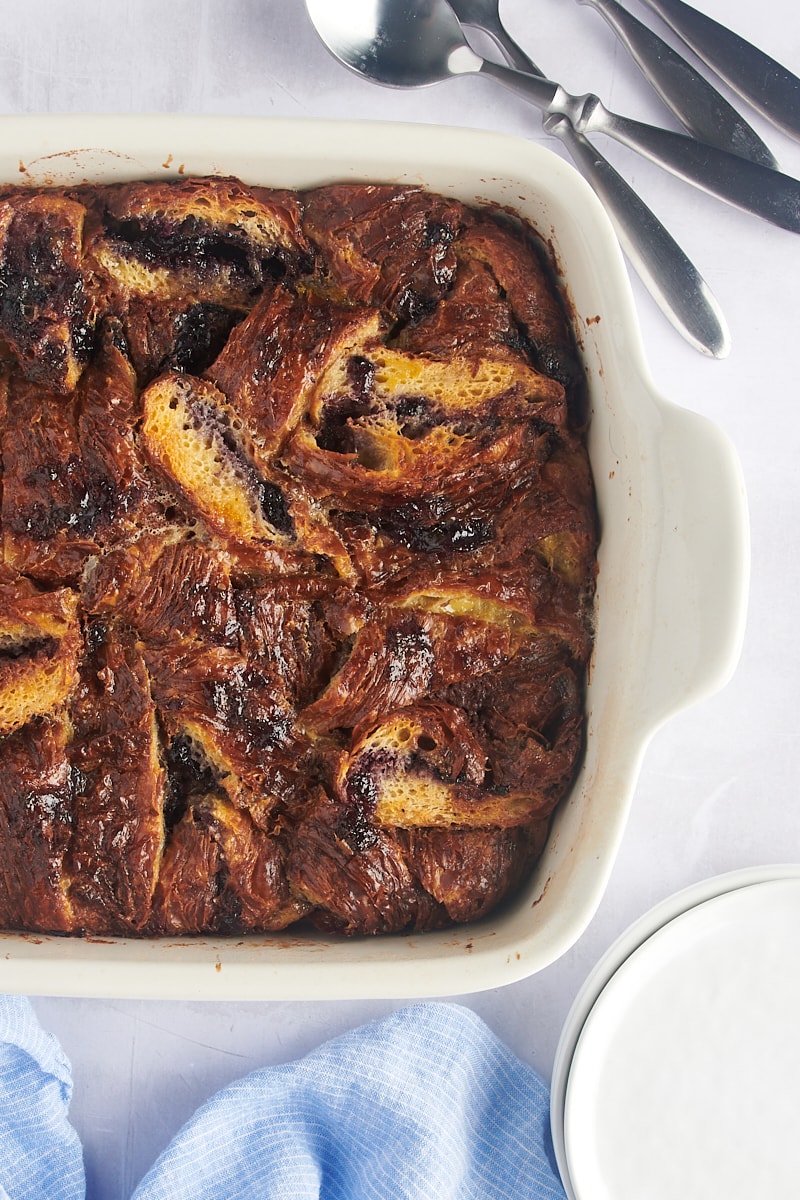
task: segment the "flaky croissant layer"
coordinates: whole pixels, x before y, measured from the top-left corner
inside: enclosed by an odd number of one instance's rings
[[[155,936],[279,930],[302,920],[333,933],[370,934],[436,928],[481,917],[521,885],[543,848],[551,815],[574,779],[584,744],[584,684],[591,648],[598,526],[585,435],[585,382],[561,298],[534,232],[519,221],[413,187],[341,184],[300,193],[250,186],[235,179],[203,178],[54,190],[7,188],[0,196],[0,927],[34,931]]]

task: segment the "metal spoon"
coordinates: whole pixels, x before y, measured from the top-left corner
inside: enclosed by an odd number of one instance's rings
[[[777,160],[760,137],[728,101],[683,57],[615,0],[577,0],[582,4],[595,8],[607,21],[663,101],[689,132],[701,141],[773,168],[778,166]]]
[[[800,183],[786,175],[684,136],[610,113],[595,95],[573,96],[556,83],[484,59],[472,50],[454,13],[444,0],[310,0],[306,0],[309,16],[325,44],[345,65],[374,81],[396,87],[417,87],[472,73],[488,75],[552,116],[567,116],[578,133],[603,132],[708,193],[793,232],[800,232]]]
[[[450,0],[450,6],[462,23],[480,29],[489,34],[502,51],[510,65],[517,70],[534,74],[544,77],[543,73],[514,39],[503,24],[499,10],[499,0]]]
[[[790,136],[800,141],[800,79],[759,49],[737,34],[679,0],[644,0],[698,56],[702,61],[761,114]]]
[[[730,341],[725,320],[713,295],[694,265],[664,227],[628,184],[594,148],[582,134],[577,133],[568,118],[552,116],[544,119],[545,130],[561,139],[579,169],[604,204],[625,254],[662,311],[686,340],[701,352],[720,358],[729,353]],[[454,12],[465,23],[482,29],[491,36],[506,57],[517,69],[540,75],[539,69],[506,30],[499,15],[499,0],[449,0]]]

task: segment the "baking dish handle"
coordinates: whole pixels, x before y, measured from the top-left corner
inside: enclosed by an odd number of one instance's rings
[[[726,434],[715,424],[700,415],[663,401],[663,421],[657,439],[664,499],[664,520],[656,569],[652,654],[643,687],[643,714],[652,730],[679,710],[719,690],[732,676],[741,653],[747,608],[750,555],[748,510],[744,482],[738,457]]]

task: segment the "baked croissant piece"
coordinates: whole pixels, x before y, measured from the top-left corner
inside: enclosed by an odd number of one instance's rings
[[[42,932],[139,936],[266,933],[306,922],[332,934],[387,934],[479,919],[515,892],[543,850],[552,812],[568,792],[580,762],[585,732],[584,685],[591,649],[598,524],[587,449],[584,377],[561,299],[535,234],[518,221],[413,187],[337,183],[303,193],[251,187],[233,178],[3,191],[0,209],[0,927]]]

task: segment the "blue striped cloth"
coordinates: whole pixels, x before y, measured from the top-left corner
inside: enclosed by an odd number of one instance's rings
[[[55,1038],[42,1029],[27,998],[0,995],[0,1200],[82,1200],[86,1188],[80,1142],[67,1117],[72,1088],[70,1065]]]
[[[550,1145],[548,1091],[541,1079],[506,1048],[470,1009],[444,1003],[424,1003],[411,1006],[332,1040],[297,1062],[256,1071],[209,1099],[177,1136],[134,1191],[135,1200],[565,1200]],[[69,1069],[53,1040],[37,1028],[27,1002],[20,1003],[20,1021],[28,1024],[28,1039],[7,1040],[0,1148],[1,1181],[10,1200],[82,1200],[84,1193],[80,1148],[65,1116],[69,1099]],[[15,1088],[26,1079],[25,1104],[15,1105]],[[20,1155],[13,1179],[9,1171],[15,1155]]]

